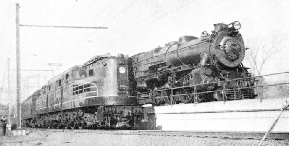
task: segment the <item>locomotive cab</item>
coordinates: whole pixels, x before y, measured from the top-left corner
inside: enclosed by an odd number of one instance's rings
[[[86,99],[80,104],[89,105],[133,105],[137,104],[136,97],[130,97],[129,94],[128,65],[128,58],[123,55],[114,56],[106,55],[101,56],[96,56],[91,59],[87,62],[83,64],[80,68],[78,68],[76,73],[80,75],[73,81],[74,91],[79,91],[72,95],[75,96],[76,99],[79,93],[84,91],[83,88],[91,88],[89,89],[95,88],[93,89],[98,93],[93,95],[92,94],[88,94],[85,96],[82,95],[81,98]]]

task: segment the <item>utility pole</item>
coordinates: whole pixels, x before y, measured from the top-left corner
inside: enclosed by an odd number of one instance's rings
[[[20,102],[21,94],[21,79],[20,62],[20,39],[19,34],[20,36],[20,31],[19,26],[20,28],[19,17],[19,7],[20,9],[19,3],[16,3],[16,74],[17,94],[17,125],[20,130],[21,128],[21,106]]]
[[[7,82],[8,88],[8,124],[11,124],[10,113],[10,103],[11,105],[10,100],[11,102],[10,95],[10,58],[8,58],[8,84]]]

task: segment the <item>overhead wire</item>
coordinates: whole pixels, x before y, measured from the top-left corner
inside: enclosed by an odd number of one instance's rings
[[[110,21],[111,21],[115,19],[126,11],[131,7],[139,1],[137,0],[134,1],[127,7],[118,13],[110,19],[104,23],[102,24],[104,25],[108,23]]]
[[[114,20],[115,19],[131,7],[139,1],[135,0],[130,5],[125,8],[120,12],[104,23],[105,24]],[[134,31],[142,28],[149,24],[154,22],[168,15],[168,13],[164,13],[166,14],[163,14],[159,17],[148,22],[141,26],[136,28],[130,31]],[[75,48],[83,41],[84,41],[88,38],[94,33],[97,31],[93,31],[95,32],[90,33],[86,38],[82,40],[74,46],[65,54],[59,58],[61,60],[66,56]],[[106,46],[108,47],[120,40],[124,39],[125,38],[129,35],[130,32],[129,32],[112,41]],[[91,21],[93,19],[102,13],[104,11],[100,11],[100,13],[99,13],[92,18],[91,17]],[[169,12],[172,12],[183,7],[187,6],[188,5],[184,5],[180,7]],[[167,7],[166,7],[159,12],[161,12],[165,10],[169,7],[174,5],[175,3],[171,5]],[[115,0],[107,6],[104,10],[112,5],[116,0]],[[159,13],[154,13],[154,14],[147,17],[145,18],[148,18],[157,14]],[[141,22],[142,21],[139,21],[134,24],[137,24]],[[190,1],[188,4],[191,3]],[[129,29],[128,27],[127,29]],[[122,32],[124,32],[123,30]]]
[[[106,7],[99,11],[100,12],[95,15],[89,20],[87,21],[89,22],[96,18],[98,16],[110,7],[118,0],[115,0],[113,1],[108,5]],[[69,35],[70,37],[72,33],[71,33],[65,37],[63,38],[68,38]]]
[[[178,2],[176,2],[172,4],[166,7],[165,7],[159,11],[155,13],[154,12],[151,16],[150,14],[149,16],[142,19],[141,20],[143,21],[138,21],[135,23],[125,28],[124,31],[122,28],[122,31],[119,31],[115,33],[118,34],[122,32],[126,32],[127,30],[131,30],[131,27],[137,25],[141,22],[143,22],[147,20],[147,18],[149,18],[158,14],[166,10],[168,9],[166,8],[170,8],[168,7],[172,6]]]
[[[169,11],[169,13],[161,14],[162,15],[145,23],[139,27],[136,28],[127,33],[112,41],[106,46],[108,47],[110,46],[117,41],[121,40],[125,38],[129,35],[130,32],[140,29],[162,18],[166,16],[170,13],[177,10],[186,6],[188,5],[184,5],[180,7],[171,11]],[[110,19],[106,21],[103,25],[107,24],[112,21],[119,17],[120,15],[124,13],[130,8],[138,2],[138,0],[135,0],[126,7],[121,11],[115,15]],[[69,50],[65,55],[61,56],[60,60],[61,60],[66,56],[75,48],[79,45],[81,45],[80,43],[86,40],[97,31],[97,30],[91,33],[78,43]],[[98,16],[104,11],[115,3],[116,0],[115,0],[111,3],[105,8],[96,15],[89,20],[90,21],[97,17]],[[161,12],[165,11],[168,8],[174,5],[175,3],[167,7],[166,7],[159,12]],[[137,22],[130,26],[138,25],[140,23],[144,21],[137,21]],[[149,18],[158,14],[160,13],[154,13],[154,14],[147,17],[145,18]],[[128,28],[127,26],[126,30],[130,30],[129,26]],[[1,89],[1,94],[2,92],[2,87]],[[68,34],[68,36],[66,38],[70,36]],[[190,1],[188,4],[191,3]],[[121,31],[124,32],[126,31]]]
[[[116,15],[104,23],[102,24],[104,25],[109,22],[115,19],[127,10],[132,6],[138,2],[138,0],[133,1],[128,7],[127,7],[120,12]],[[171,6],[172,6],[178,2],[176,2],[171,5],[166,7],[165,7],[158,12],[151,15],[145,18],[146,19],[151,17],[161,12],[162,12]],[[81,42],[87,40],[92,34],[96,32],[95,30],[94,32],[90,33],[86,38],[81,41]],[[132,25],[129,26],[132,26],[141,22],[143,21],[139,21],[137,22]],[[73,48],[74,48],[78,45],[80,44],[76,44]],[[67,54],[63,56],[62,57],[62,58],[66,56],[67,55],[69,55]],[[127,27],[126,30],[131,28]],[[115,33],[118,34],[118,33],[119,32]],[[122,32],[124,32],[123,30]]]
[[[107,47],[111,46],[112,44],[117,42],[119,40],[125,39],[128,35],[131,32],[142,28],[143,27],[144,27],[149,24],[154,22],[162,18],[170,13],[175,11],[186,6],[189,6],[186,4],[189,4],[193,2],[194,1],[191,1],[187,3],[182,5],[181,7],[177,7],[177,8],[171,11],[167,12],[156,18],[148,22],[143,24],[142,26],[138,27],[135,29],[131,29],[131,26],[133,26],[140,23],[141,22],[145,22],[143,21],[139,21],[128,27],[127,26],[125,30],[116,32],[115,34],[122,34],[119,32],[126,32],[126,30],[132,30],[129,33],[122,35],[116,39],[113,40],[109,43],[108,43]],[[172,4],[166,7],[165,7],[156,13],[154,13],[151,15],[143,19],[148,20],[146,19],[154,16],[160,13],[161,13],[166,10],[170,7],[174,6],[174,5],[179,2],[176,2]]]
[[[130,8],[138,2],[138,0],[135,0],[122,10],[116,15],[114,16],[110,19],[104,23],[103,24],[103,25],[109,22],[110,21],[114,20],[115,19],[119,16],[124,13]],[[78,46],[79,44],[80,46],[80,43],[88,39],[91,35],[95,33],[97,31],[95,31],[91,33],[78,43],[69,50],[68,53],[64,54],[66,55],[61,56],[60,60],[61,60],[71,52],[71,50],[72,50]]]
[[[104,8],[102,9],[95,15],[90,19],[86,22],[88,22],[92,21],[94,19],[98,16],[100,15],[106,10],[110,7],[116,2],[117,2],[117,0],[113,0],[111,3]],[[69,33],[68,35],[64,37],[65,38],[63,39],[68,38],[74,33]],[[66,52],[70,52],[72,50],[69,48],[70,50]],[[84,41],[85,40],[81,40],[80,42]],[[44,47],[45,48],[47,45]]]
[[[48,25],[21,25],[19,26],[30,27],[43,27],[58,28],[70,28],[85,29],[107,29],[107,27],[94,27],[80,26],[62,26]]]
[[[113,4],[118,0],[114,0],[113,2],[108,5],[108,6],[103,9],[93,17],[88,21],[90,21],[97,17],[98,16],[110,7],[113,5],[111,4]]]
[[[165,7],[156,13],[154,13],[151,15],[149,15],[149,16],[142,19],[141,20],[143,21],[138,20],[137,22],[133,24],[128,26],[129,27],[125,27],[125,29],[121,29],[121,31],[118,31],[114,33],[117,34],[121,34],[122,32],[126,32],[127,30],[131,30],[131,27],[137,25],[141,22],[143,22],[147,20],[147,18],[149,18],[162,12],[168,8],[169,7],[179,2],[176,2],[171,5],[166,7]],[[104,38],[100,40],[106,39],[107,38]]]
[[[140,29],[160,19],[166,16],[170,13],[174,12],[182,8],[187,6],[193,2],[195,1],[191,1],[181,6],[176,8],[176,9],[171,10],[173,11],[169,11],[169,12],[162,15],[148,22],[137,28],[132,30],[130,29],[131,31],[128,33],[121,36],[116,39],[115,39],[109,43],[108,43],[107,47],[111,46],[112,44],[117,42],[117,41],[125,39],[129,34],[129,33]],[[173,6],[173,4],[171,5],[168,7]]]

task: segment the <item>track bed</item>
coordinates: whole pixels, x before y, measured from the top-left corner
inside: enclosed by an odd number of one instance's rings
[[[262,136],[262,133],[251,134],[249,133],[208,133],[204,132],[174,131],[161,131],[155,130],[151,131],[135,130],[80,130],[42,129],[28,129],[26,135],[27,136],[7,137],[0,137],[0,145],[5,143],[6,144],[15,145],[19,144],[34,145],[107,145],[173,145],[238,145],[257,145],[260,140]],[[277,137],[284,137],[284,139],[279,139],[274,138],[274,135],[269,135],[269,139],[266,139],[263,144],[266,145],[289,145],[288,134],[282,135],[278,134]]]

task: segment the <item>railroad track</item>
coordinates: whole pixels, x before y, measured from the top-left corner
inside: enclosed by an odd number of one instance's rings
[[[87,133],[107,134],[116,135],[136,135],[157,136],[161,136],[182,137],[187,137],[208,138],[213,138],[226,139],[243,140],[247,140],[245,139],[252,140],[261,140],[264,135],[264,133],[258,132],[259,133],[247,132],[202,132],[182,131],[171,131],[151,130],[97,130],[77,129],[43,129],[29,128],[25,130],[29,131],[27,134],[34,131],[38,131],[57,132],[66,132]],[[265,138],[268,140],[289,140],[289,133],[271,133]]]

